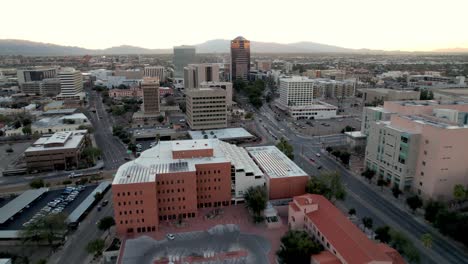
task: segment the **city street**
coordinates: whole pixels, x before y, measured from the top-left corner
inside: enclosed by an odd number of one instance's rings
[[[111,170],[116,169],[125,162],[125,157],[128,156],[126,148],[120,141],[120,140],[112,135],[112,129],[113,125],[108,113],[105,109],[100,95],[96,91],[92,90],[89,93],[89,107],[96,109],[96,113],[88,112],[86,114],[93,125],[94,129],[94,135],[98,148],[102,150],[103,158],[106,170]]]
[[[319,171],[316,169],[319,165],[323,167],[322,171],[338,171],[342,176],[342,180],[346,187],[347,191],[347,195],[344,205],[348,208],[355,208],[359,217],[370,216],[374,221],[374,226],[378,226],[386,224],[397,230],[404,232],[412,241],[421,253],[422,263],[466,263],[468,256],[464,250],[450,241],[425,223],[419,221],[412,215],[402,210],[391,202],[387,200],[374,190],[364,184],[336,161],[323,152],[321,145],[328,146],[328,140],[336,141],[336,136],[322,137],[310,137],[300,136],[288,126],[286,120],[277,121],[274,119],[275,113],[265,104],[262,108],[256,111],[256,116],[262,118],[262,122],[256,125],[261,128],[257,131],[264,133],[264,137],[271,139],[270,143],[275,143],[269,133],[264,132],[268,130],[275,134],[278,138],[283,137],[289,141],[293,146],[295,151],[295,162],[311,175],[317,175]],[[423,247],[419,237],[426,233],[430,233],[433,237],[433,246],[429,249]],[[314,164],[309,160],[310,156],[314,158]],[[315,153],[321,153],[321,158],[317,157]]]

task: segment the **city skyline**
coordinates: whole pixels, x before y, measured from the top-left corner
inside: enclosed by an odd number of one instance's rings
[[[463,33],[463,11],[468,7],[468,3],[458,0],[449,0],[443,5],[436,5],[436,1],[412,1],[408,3],[401,0],[378,4],[368,0],[355,1],[351,3],[336,0],[318,4],[297,0],[286,5],[274,6],[263,1],[249,2],[241,0],[238,5],[231,5],[228,14],[237,14],[248,11],[252,18],[244,21],[227,19],[223,24],[213,23],[210,16],[200,16],[195,10],[212,13],[222,10],[222,3],[210,1],[199,3],[181,1],[156,3],[142,0],[126,6],[123,1],[99,1],[98,3],[84,0],[70,12],[56,0],[48,0],[43,2],[27,1],[10,2],[3,5],[8,10],[22,10],[24,19],[18,20],[16,12],[6,12],[0,19],[3,24],[10,24],[15,21],[14,26],[5,27],[0,34],[0,39],[18,39],[95,49],[107,48],[122,45],[129,45],[150,48],[164,49],[183,44],[196,44],[212,39],[231,39],[240,35],[252,40],[264,42],[273,42],[282,44],[306,41],[321,43],[355,49],[397,50],[406,51],[430,51],[438,49],[461,48],[468,48],[468,39]],[[149,35],[145,25],[166,20],[169,26],[159,27],[157,35]],[[85,13],[95,14],[95,18],[83,19]],[[30,30],[32,23],[42,30]],[[210,30],[193,30],[193,28],[206,28],[210,26]],[[110,23],[105,28],[96,25],[103,23]],[[258,26],[251,26],[254,21],[261,22]],[[175,7],[185,7],[175,11]],[[107,14],[115,15],[115,20]],[[24,9],[25,3],[30,8]],[[133,15],[139,19],[132,19]],[[243,8],[248,5],[248,9]]]

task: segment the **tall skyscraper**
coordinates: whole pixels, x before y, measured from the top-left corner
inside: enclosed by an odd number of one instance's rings
[[[241,79],[247,81],[250,68],[250,41],[240,36],[231,41],[231,80]]]
[[[83,90],[83,82],[82,77],[83,79],[81,72],[76,70],[73,68],[62,68],[59,73],[58,76],[60,80],[61,88],[61,95],[64,96],[73,96],[78,94],[82,92]]]
[[[210,63],[205,63],[201,64],[190,64],[186,67],[184,67],[184,89],[191,89],[199,87],[200,83],[205,82],[219,82],[219,65]]]
[[[143,94],[143,112],[146,114],[151,114],[158,113],[159,111],[159,79],[155,78],[144,78],[143,83],[142,81],[141,86]]]
[[[194,46],[190,46],[184,45],[182,46],[175,46],[174,49],[174,54],[173,61],[175,68],[174,77],[179,78],[183,78],[183,74],[184,69],[187,65],[192,63],[196,63],[196,50]]]

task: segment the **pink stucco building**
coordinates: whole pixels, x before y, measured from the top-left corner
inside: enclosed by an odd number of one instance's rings
[[[449,200],[453,198],[453,189],[456,184],[468,185],[468,104],[460,102],[448,103],[441,103],[434,101],[404,101],[400,102],[385,102],[382,112],[387,115],[379,115],[379,111],[370,112],[368,120],[376,116],[381,118],[375,118],[367,124],[368,132],[365,163],[367,167],[377,172],[377,178],[383,178],[393,185],[397,186],[402,190],[411,190],[425,198],[429,198],[441,200]]]
[[[307,232],[313,240],[323,245],[324,251],[316,255],[311,255],[311,264],[364,264],[368,263],[391,264],[405,264],[404,260],[396,250],[384,244],[372,241],[345,216],[329,201],[324,196],[313,194],[304,194],[306,195],[296,196],[289,205],[288,220],[289,228],[293,230],[302,230]]]

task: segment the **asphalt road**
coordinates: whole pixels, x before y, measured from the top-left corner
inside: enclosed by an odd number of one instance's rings
[[[320,137],[314,137],[312,138],[300,136],[290,128],[285,120],[276,121],[272,110],[265,105],[261,109],[256,111],[256,116],[262,118],[262,122],[257,125],[259,129],[270,141],[266,143],[274,143],[275,141],[271,134],[265,131],[267,130],[279,137],[283,137],[289,141],[293,146],[295,150],[295,160],[304,170],[312,175],[318,174],[317,166],[320,165],[324,168],[320,171],[338,171],[342,176],[342,180],[346,187],[348,195],[343,204],[348,208],[355,208],[359,217],[369,216],[373,218],[375,226],[386,224],[405,233],[421,253],[421,263],[468,263],[468,255],[465,249],[460,247],[447,239],[438,232],[434,232],[427,224],[422,222],[384,198],[374,190],[360,181],[349,171],[343,167],[336,161],[324,153],[318,158],[315,153],[322,153],[323,147],[328,145],[327,140],[331,142],[336,142],[338,136]],[[433,246],[429,249],[423,247],[419,237],[429,232],[433,238]],[[312,156],[315,162],[308,160]]]
[[[116,169],[125,162],[125,157],[128,157],[127,151],[125,147],[118,138],[112,135],[112,130],[113,124],[109,115],[105,109],[100,95],[96,91],[92,90],[89,93],[89,107],[96,109],[96,113],[90,112],[86,113],[94,128],[94,136],[99,149],[100,148],[103,154],[104,165],[106,170],[111,170]]]

